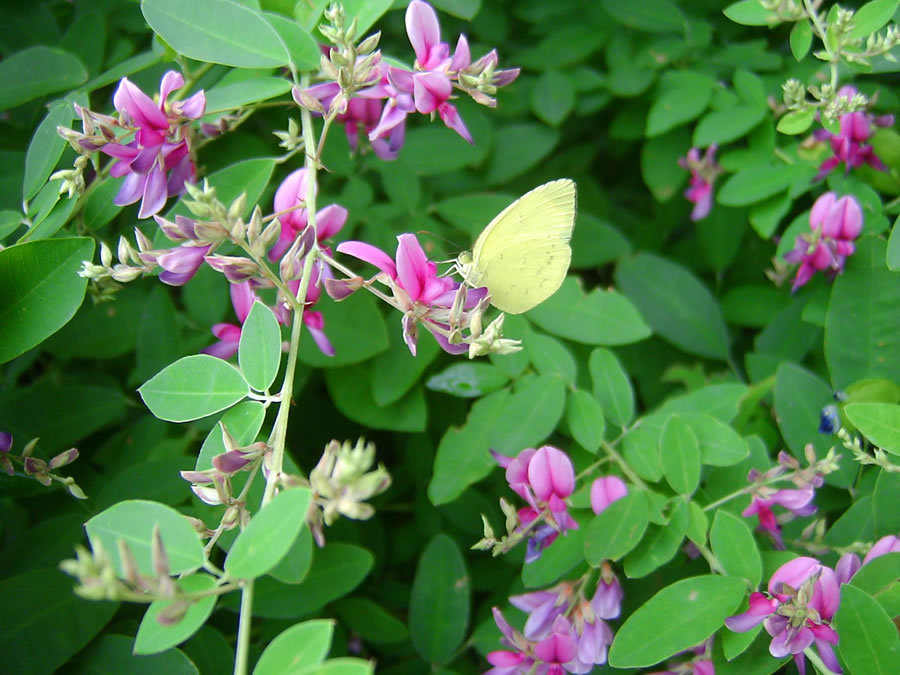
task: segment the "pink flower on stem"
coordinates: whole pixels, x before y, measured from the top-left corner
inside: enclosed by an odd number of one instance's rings
[[[161,82],[157,104],[126,78],[122,80],[114,96],[114,104],[119,114],[120,124],[134,131],[134,138],[130,143],[108,142],[99,149],[117,160],[110,168],[110,176],[126,178],[113,202],[117,205],[124,206],[142,200],[138,218],[146,218],[160,211],[168,198],[183,192],[185,181],[194,182],[197,172],[190,156],[184,121],[188,119],[199,119],[205,110],[205,93],[200,91],[184,101],[167,101],[170,94],[184,85],[184,78],[176,71],[168,71]]]
[[[367,283],[377,280],[392,289],[394,306],[403,312],[403,338],[414,356],[418,337],[417,327],[419,323],[432,333],[440,346],[450,354],[466,353],[470,347],[466,344],[451,344],[444,333],[449,327],[452,307],[461,285],[448,277],[437,276],[437,264],[428,260],[414,234],[402,234],[397,237],[398,243],[396,262],[386,253],[368,243],[357,241],[345,241],[337,246],[337,251],[355,257],[378,267],[381,273]],[[486,289],[469,289],[463,309],[473,309],[483,301],[487,293]]]
[[[250,280],[239,283],[229,284],[231,300],[240,325],[229,323],[220,323],[213,325],[212,330],[213,335],[218,338],[218,342],[201,350],[201,353],[209,354],[226,360],[237,353],[241,335],[242,325],[246,319],[253,304],[258,298],[251,286]]]
[[[836,674],[842,671],[831,646],[838,643],[838,636],[830,623],[838,608],[840,600],[840,583],[834,571],[810,557],[799,557],[785,564],[774,573],[768,584],[768,595],[757,592],[751,593],[749,610],[725,620],[726,626],[734,632],[744,632],[762,623],[772,639],[769,650],[773,657],[779,658],[792,654],[800,672],[805,673],[804,650],[815,644],[823,663]]]
[[[814,489],[810,486],[802,489],[784,489],[776,491],[767,497],[754,496],[750,504],[742,513],[743,517],[758,516],[760,529],[770,533],[779,548],[784,549],[779,524],[771,507],[776,504],[783,507],[795,516],[807,516],[813,514],[816,508],[812,501],[815,495]]]
[[[685,191],[684,195],[687,200],[695,204],[691,217],[694,222],[704,219],[711,210],[713,202],[713,185],[721,170],[715,160],[717,145],[712,143],[706,150],[701,159],[699,148],[691,148],[685,158],[678,159],[679,166],[690,170],[690,187]]]
[[[604,511],[611,503],[625,497],[628,493],[627,487],[623,480],[617,476],[612,475],[610,476],[599,477],[593,481],[590,494],[591,508],[597,516]]]
[[[863,560],[862,564],[864,565],[876,558],[887,554],[900,552],[900,538],[894,535],[888,535],[878,540],[869,551]]]
[[[306,295],[306,306],[303,313],[303,322],[320,351],[326,356],[333,357],[336,352],[325,332],[325,324],[324,315],[319,311],[315,311],[311,309],[318,301],[321,296],[321,289],[325,279],[331,279],[331,269],[327,264],[317,262],[313,267]],[[300,286],[300,280],[288,282],[288,287],[296,297]],[[280,313],[276,311],[276,315],[286,326],[288,322],[289,312]],[[279,305],[282,309],[285,305]]]
[[[817,130],[812,136],[821,141],[829,141],[834,155],[821,164],[815,181],[823,178],[843,162],[847,172],[866,163],[879,171],[888,171],[887,167],[874,153],[872,146],[865,143],[871,136],[872,125],[885,127],[893,125],[894,119],[892,115],[877,118],[862,110],[841,115],[839,133],[833,134],[825,129]],[[853,86],[845,86],[837,93],[849,100],[858,93]]]
[[[501,644],[511,648],[515,651],[508,651],[500,650],[488,653],[486,657],[489,663],[494,667],[485,673],[485,675],[516,675],[530,673],[534,665],[533,650],[533,644],[523,635],[511,627],[501,612],[496,606],[492,610],[495,622],[502,634]]]
[[[204,261],[205,256],[212,248],[212,244],[200,245],[193,242],[189,242],[173,248],[166,250],[161,253],[146,251],[139,255],[145,262],[158,265],[163,269],[159,276],[160,281],[172,286],[181,286],[187,283],[195,274]]]
[[[810,212],[810,222],[811,234],[798,236],[795,241],[795,248],[784,255],[785,261],[799,265],[792,288],[792,293],[808,282],[816,271],[827,271],[831,277],[842,272],[846,258],[855,251],[854,241],[862,231],[863,219],[862,209],[856,199],[849,194],[838,198],[834,192],[826,192],[817,199]]]
[[[575,659],[577,651],[577,637],[574,629],[568,619],[564,616],[558,616],[553,623],[550,634],[536,645],[534,651],[535,657],[542,662],[539,672],[549,675],[560,675],[569,672],[566,665]]]

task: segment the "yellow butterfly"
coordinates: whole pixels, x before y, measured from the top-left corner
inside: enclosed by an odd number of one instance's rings
[[[528,311],[542,302],[558,290],[567,274],[571,259],[571,249],[569,244],[574,226],[576,211],[576,185],[571,179],[560,179],[537,187],[515,201],[491,221],[478,237],[471,252],[462,252],[456,262],[456,268],[470,287],[487,287],[491,296],[491,303],[503,312],[518,314]]]

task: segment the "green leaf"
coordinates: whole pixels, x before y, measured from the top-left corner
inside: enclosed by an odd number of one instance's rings
[[[724,619],[738,607],[746,592],[745,581],[737,578],[708,575],[682,579],[659,591],[629,617],[617,632],[609,653],[609,664],[615,668],[649,667],[663,661],[680,651],[685,650],[703,641],[723,625]]]
[[[489,448],[510,456],[518,454],[525,447],[535,447],[549,437],[562,417],[565,405],[565,385],[558,377],[539,375],[519,387],[502,409],[491,422],[492,430],[488,438],[488,444],[478,449],[485,454]]]
[[[505,183],[529,170],[551,153],[559,142],[559,131],[540,125],[526,122],[506,125],[498,129],[495,135],[495,146],[484,178],[488,185],[494,185]]]
[[[88,73],[78,58],[70,53],[58,48],[41,45],[35,45],[4,58],[0,65],[0,110],[12,108],[32,99],[46,95],[75,88],[87,79]]]
[[[715,110],[707,114],[697,123],[697,127],[694,131],[694,145],[703,148],[714,143],[728,143],[744,136],[764,118],[768,112],[767,108],[756,105],[741,104],[725,110]]]
[[[344,0],[343,4],[345,12],[345,25],[349,27],[350,24],[355,18],[357,22],[357,36],[361,37],[366,35],[367,31],[386,13],[391,6],[393,0]]]
[[[853,27],[848,34],[851,40],[867,38],[871,34],[877,32],[891,21],[900,5],[900,0],[871,0],[855,11],[853,18]]]
[[[900,380],[900,323],[897,319],[900,302],[900,286],[895,275],[885,268],[886,243],[881,239],[871,235],[857,240],[855,254],[848,258],[844,272],[835,281],[829,301],[825,327],[825,356],[832,382],[836,389],[842,389],[855,381],[872,377]]]
[[[812,45],[813,35],[811,26],[809,20],[802,20],[795,23],[790,34],[790,43],[791,51],[795,59],[799,62],[803,60],[808,53]]]
[[[151,655],[138,655],[133,653],[134,640],[130,636],[107,634],[102,636],[74,658],[70,672],[80,675],[89,675],[127,672],[131,675],[155,675],[162,672],[168,675],[198,675],[198,669],[180,649],[172,648],[162,653]]]
[[[281,38],[292,62],[298,70],[318,70],[320,62],[320,54],[316,40],[296,22],[282,15],[272,12],[264,12],[263,16],[275,30]]]
[[[887,471],[882,469],[877,476],[872,496],[875,536],[879,537],[897,533],[900,529],[900,509],[896,508],[897,495],[900,494],[900,473]]]
[[[444,663],[450,659],[465,637],[469,621],[470,603],[470,583],[463,556],[456,543],[447,535],[439,534],[428,543],[418,562],[409,603],[409,630],[413,646],[422,658],[433,663]]]
[[[853,542],[871,540],[874,535],[874,518],[871,495],[867,494],[856,500],[831,526],[825,535],[824,542],[831,546],[850,546]]]
[[[585,449],[596,454],[602,444],[605,427],[605,422],[602,408],[600,402],[591,394],[583,390],[577,389],[569,393],[567,404],[567,420],[572,437]]]
[[[584,537],[584,556],[588,563],[595,567],[599,566],[604,560],[616,561],[631,551],[641,540],[647,528],[649,515],[646,495],[632,490],[623,498],[612,503],[588,524]]]
[[[631,578],[637,578],[646,576],[671,560],[675,555],[682,542],[689,523],[689,511],[686,502],[681,498],[675,498],[672,503],[671,513],[667,522],[664,526],[653,526],[639,544],[625,559],[624,569],[627,576]]]
[[[883,403],[849,403],[844,408],[844,412],[850,420],[868,440],[878,447],[895,455],[900,455],[900,405]]]
[[[584,529],[574,529],[568,531],[554,541],[553,545],[544,550],[538,560],[524,565],[522,569],[522,581],[526,588],[540,588],[550,586],[572,570],[576,565],[583,564],[585,547],[584,538]]]
[[[710,534],[710,545],[713,553],[720,562],[727,576],[745,578],[754,589],[758,586],[762,577],[762,561],[752,531],[742,519],[722,509],[716,511]]]
[[[270,576],[286,584],[299,584],[304,580],[312,565],[313,549],[313,538],[308,528],[302,528],[299,535],[281,561],[269,572]]]
[[[297,624],[283,631],[268,644],[253,670],[253,675],[280,675],[299,672],[304,667],[320,664],[325,658],[330,650],[335,622],[330,619],[316,619]]]
[[[416,355],[413,356],[399,332],[389,332],[390,347],[374,358],[371,384],[372,396],[377,405],[385,406],[400,400],[419,380],[422,374],[434,360],[441,351],[436,341],[427,336],[418,342]]]
[[[567,385],[574,386],[576,377],[577,366],[574,358],[570,351],[564,346],[562,342],[552,337],[536,333],[529,332],[525,338],[524,343],[531,362],[537,372],[542,375],[554,375],[562,378]]]
[[[635,399],[633,387],[627,373],[621,363],[612,351],[602,348],[596,348],[591,353],[589,359],[589,369],[593,385],[593,394],[599,401],[606,418],[616,426],[623,427],[633,420],[635,408]]]
[[[642,425],[630,431],[625,437],[623,444],[623,454],[625,459],[641,478],[651,482],[656,482],[662,479],[663,474],[658,447],[658,430],[650,431]]]
[[[291,91],[291,81],[276,77],[262,77],[254,79],[249,79],[213,87],[205,91],[206,101],[206,114],[229,111],[249,104],[267,100],[283,95]]]
[[[435,0],[432,5],[443,12],[450,14],[458,18],[470,21],[476,16],[481,8],[481,0]]]
[[[95,231],[107,224],[121,212],[123,207],[114,204],[113,200],[121,188],[124,178],[106,178],[95,188],[90,190],[85,201],[83,214],[85,227],[90,231]]]
[[[0,325],[4,326],[0,338],[0,363],[6,362],[40,343],[58,330],[73,317],[83,300],[87,279],[78,276],[82,261],[92,259],[95,242],[88,238],[64,238],[36,241],[13,246],[0,250]]]
[[[690,71],[677,71],[668,78],[669,86],[663,90],[650,107],[646,123],[646,137],[658,136],[699,116],[706,108],[712,96],[714,81],[707,75]]]
[[[788,362],[784,362],[779,365],[776,375],[776,383],[774,395],[776,419],[783,437],[791,453],[796,457],[803,457],[805,444],[812,443],[818,455],[823,456],[832,445],[832,438],[817,433],[821,410],[826,405],[833,403],[832,391],[823,381],[805,369]]]
[[[775,12],[768,10],[763,7],[759,0],[741,0],[726,7],[723,12],[727,17],[736,23],[744,25],[755,26],[775,25],[781,21]]]
[[[726,206],[748,206],[780,192],[796,183],[804,183],[810,180],[816,172],[814,168],[805,164],[796,165],[764,166],[757,166],[741,170],[728,178],[717,192],[717,202]]]
[[[68,661],[99,633],[117,611],[118,603],[89,601],[75,595],[72,591],[74,580],[53,567],[34,568],[0,582],[0,613],[11,620],[0,634],[0,649],[3,655],[3,669],[11,673],[52,673]]]
[[[160,419],[173,422],[183,422],[201,418],[223,410],[241,401],[249,392],[249,386],[239,371],[226,361],[209,355],[202,354],[185,357],[168,366],[138,389],[143,401],[154,415]]]
[[[203,546],[198,535],[191,524],[181,513],[166,505],[143,500],[127,500],[105,510],[84,523],[87,534],[93,548],[102,547],[115,567],[118,575],[123,577],[123,570],[119,552],[119,540],[124,540],[134,555],[140,574],[154,576],[151,553],[153,529],[158,524],[168,560],[171,574],[175,575],[196,570],[204,564]]]
[[[22,224],[22,215],[20,212],[12,210],[4,210],[0,212],[0,243],[8,235],[17,229]]]
[[[265,418],[266,411],[264,406],[256,401],[244,401],[233,407],[226,412],[212,429],[204,440],[197,458],[195,469],[200,472],[212,468],[212,458],[227,451],[222,436],[223,425],[236,442],[238,447],[249,445],[254,442]]]
[[[23,183],[23,200],[28,201],[38,193],[55,167],[66,146],[66,141],[57,132],[57,126],[68,127],[73,119],[73,109],[71,103],[62,100],[52,105],[49,111],[35,131],[29,144],[25,162],[25,175]]]
[[[136,359],[135,378],[140,381],[145,381],[176,360],[181,354],[176,309],[169,288],[162,284],[157,284],[151,291],[145,303],[139,319],[136,341]]]
[[[422,388],[413,388],[403,397],[390,405],[379,406],[374,399],[370,382],[371,376],[371,367],[366,365],[325,370],[325,379],[329,394],[336,408],[347,418],[376,429],[413,432],[424,431],[428,413]]]
[[[531,89],[531,109],[536,117],[550,126],[557,127],[567,118],[574,108],[576,97],[572,81],[563,73],[556,70],[548,70],[541,75]]]
[[[672,415],[667,420],[660,435],[659,448],[662,468],[667,481],[676,493],[690,496],[696,489],[699,483],[701,466],[699,445],[696,436],[686,421],[680,415]]]
[[[621,345],[639,341],[649,336],[651,332],[641,315],[627,298],[615,291],[593,290],[589,294],[584,294],[575,278],[569,276],[557,292],[546,301],[528,312],[528,318],[548,333],[582,343],[596,345]]]
[[[704,510],[695,502],[691,501],[688,505],[689,515],[689,522],[686,535],[691,541],[699,546],[705,546],[709,527],[709,520]]]
[[[731,426],[708,414],[693,414],[687,413],[682,416],[688,424],[698,440],[701,459],[703,464],[718,466],[730,466],[738,463],[748,456],[749,450],[745,441]]]
[[[436,213],[442,218],[455,227],[469,234],[474,240],[490,220],[513,202],[516,198],[513,194],[492,193],[474,193],[451,197],[436,203],[433,207]]]
[[[314,367],[334,368],[362,362],[387,349],[389,344],[387,333],[388,329],[371,293],[359,292],[340,302],[332,302],[320,303],[315,309],[321,309],[325,321],[324,330],[335,351],[335,355],[330,357],[322,353],[317,347],[308,330],[304,330],[301,337],[299,358],[301,362]],[[400,333],[401,329],[399,313],[390,315],[390,330]],[[434,339],[422,331],[421,341]],[[359,330],[359,326],[366,326],[364,331]]]
[[[299,675],[374,675],[374,662],[352,657],[342,657],[328,660],[320,665],[308,667],[295,672]]]
[[[652,32],[682,32],[685,28],[685,18],[679,6],[670,0],[643,0],[639,3],[623,3],[618,0],[602,0],[602,7],[613,19],[628,28]]]
[[[253,305],[242,327],[238,353],[238,361],[243,375],[249,385],[254,389],[261,392],[268,391],[275,379],[281,362],[281,330],[277,320],[271,309],[263,303],[256,301]]]
[[[660,202],[665,202],[675,196],[689,174],[678,164],[678,160],[684,156],[691,139],[686,129],[679,126],[668,133],[647,139],[641,149],[641,171],[644,182],[651,191],[655,199]]]
[[[509,377],[502,371],[492,364],[475,361],[464,361],[450,366],[427,380],[426,387],[431,390],[445,393],[460,398],[479,398],[502,388],[509,382]]]
[[[897,223],[900,222],[900,218],[898,218],[891,230],[888,242],[886,254],[886,262],[888,269],[894,272],[900,271],[900,228]]]
[[[141,10],[150,27],[177,52],[192,59],[241,68],[258,68],[277,67],[288,63],[288,55],[285,46],[278,33],[259,13],[231,0],[193,0],[189,3],[178,0],[142,0]]]
[[[256,513],[234,542],[225,561],[225,570],[231,579],[253,579],[263,575],[277,565],[288,552],[304,525],[311,498],[311,491],[306,488],[289,488],[283,490],[269,503]]]
[[[441,125],[415,128],[408,131],[401,156],[420,176],[436,175],[477,164],[486,156],[487,148],[483,146],[478,146],[479,138],[472,132],[476,142],[474,146],[467,143],[457,134]]]
[[[837,648],[851,675],[888,675],[896,671],[896,666],[900,658],[900,641],[896,627],[888,615],[875,599],[854,585],[849,584],[841,586],[841,603],[835,618],[836,628],[839,632],[840,638]]]
[[[809,109],[789,112],[780,119],[776,128],[778,132],[788,135],[798,135],[806,132],[812,124],[815,118],[816,111],[813,107]]]
[[[452,426],[442,436],[436,452],[432,477],[428,486],[428,498],[435,506],[450,503],[460,496],[467,487],[488,475],[497,466],[488,451],[494,431],[494,420],[506,407],[512,397],[509,390],[501,390],[476,401],[470,410],[465,424],[460,427]]]
[[[726,360],[729,352],[727,329],[718,304],[707,288],[687,269],[665,259],[649,253],[641,253],[621,262],[616,272],[616,279],[625,294],[638,308],[655,332],[688,353]]]
[[[889,553],[871,559],[857,571],[849,582],[878,600],[890,617],[900,616],[900,553]]]
[[[217,595],[211,594],[192,603],[183,617],[175,624],[162,624],[157,620],[160,613],[172,605],[174,601],[157,600],[150,604],[142,619],[135,639],[134,654],[154,654],[164,651],[185,641],[204,624],[212,612],[217,600]],[[181,578],[176,582],[179,588],[188,593],[199,593],[212,591],[216,586],[216,579],[208,574],[201,573]]]
[[[342,599],[336,603],[336,609],[339,617],[353,632],[359,634],[363,640],[378,644],[393,644],[406,641],[409,637],[409,633],[405,624],[373,601],[362,597],[351,597]]]

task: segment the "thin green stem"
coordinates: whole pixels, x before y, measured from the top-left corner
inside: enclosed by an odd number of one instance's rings
[[[700,553],[708,563],[711,571],[722,575],[726,575],[726,572],[720,562],[710,549],[703,545],[692,541],[692,542]]]
[[[811,661],[818,672],[822,675],[837,675],[826,666],[818,654],[811,648],[806,648],[804,651],[805,656]]]
[[[252,607],[254,586],[254,582],[251,578],[245,584],[242,589],[237,640],[234,671],[234,675],[246,675],[248,667],[248,662],[250,638],[250,633],[252,622]]]
[[[811,0],[803,0],[804,6],[816,33],[822,42],[824,48],[829,57],[830,76],[830,84],[832,88],[836,88],[838,80],[838,62],[840,58],[840,52],[833,52],[828,44],[827,35],[827,29],[823,24],[821,18],[816,10],[812,5]]]
[[[641,478],[634,472],[621,455],[614,449],[610,443],[604,441],[602,445],[606,454],[610,456],[619,466],[623,472],[629,479],[633,483],[643,490],[647,490],[648,488]]]

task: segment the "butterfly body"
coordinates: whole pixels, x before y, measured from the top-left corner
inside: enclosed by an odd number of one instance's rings
[[[576,207],[576,185],[571,179],[561,179],[544,184],[530,191],[514,202],[493,219],[478,237],[472,251],[462,253],[455,264],[467,284],[473,287],[487,287],[491,296],[491,303],[502,311],[513,314],[523,313],[544,301],[559,289],[567,273],[571,259],[571,248],[569,244],[574,226]]]

